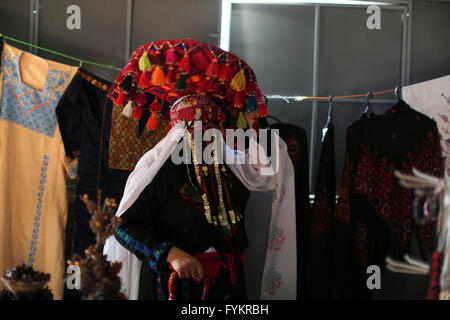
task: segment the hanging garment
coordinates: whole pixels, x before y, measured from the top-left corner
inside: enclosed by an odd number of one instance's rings
[[[447,76],[420,83],[412,85],[402,88],[402,97],[406,103],[416,110],[426,115],[436,121],[440,136],[441,146],[447,174],[450,174],[450,75]]]
[[[56,300],[61,299],[63,294],[64,260],[64,239],[67,211],[66,188],[66,167],[64,161],[64,150],[57,122],[55,111],[56,104],[75,73],[76,69],[69,66],[42,59],[24,52],[5,43],[2,58],[2,95],[0,119],[0,182],[3,187],[0,190],[0,238],[2,245],[0,252],[0,273],[24,262],[30,264],[36,269],[51,275],[49,286]],[[42,89],[37,89],[23,82],[23,77],[36,79],[33,85],[38,86],[41,79],[45,79]]]
[[[111,83],[81,68],[80,68],[70,83],[60,100],[56,108],[56,113],[66,154],[70,161],[77,163],[77,170],[68,175],[77,178],[77,189],[73,212],[75,221],[73,245],[73,253],[83,256],[86,248],[95,243],[95,236],[90,228],[89,223],[91,216],[81,198],[86,193],[92,200],[97,199],[97,179],[99,178],[99,186],[102,198],[115,198],[119,203],[130,171],[118,170],[108,168],[109,138],[111,123],[112,102],[105,97]],[[99,153],[101,149],[101,166],[99,170]],[[102,135],[102,147],[99,146]]]
[[[264,263],[263,284],[261,291],[261,299],[296,299],[296,286],[292,284],[297,282],[296,277],[297,271],[295,217],[294,186],[294,174],[292,165],[287,158],[286,146],[278,139],[280,154],[278,158],[278,170],[275,175],[262,175],[259,167],[255,168],[251,166],[241,164],[237,161],[227,166],[249,191],[264,191],[271,190],[272,204],[270,210],[270,226],[271,234],[279,235],[281,231],[282,241],[279,236],[267,238],[268,248],[265,254],[266,258]],[[184,123],[180,123],[171,129],[167,136],[143,157],[138,163],[128,179],[124,194],[116,215],[120,216],[132,206],[144,190],[155,177],[185,133]],[[110,237],[105,243],[104,252],[110,261],[116,260],[122,262],[121,277],[126,294],[131,299],[137,299],[139,291],[139,278],[141,267],[141,261],[132,253],[119,244],[114,238]],[[237,154],[227,146],[223,149],[232,159],[237,156],[242,158],[246,156]],[[161,250],[153,251],[149,250],[148,254],[152,259],[160,256]],[[248,225],[253,226],[252,221],[247,221]],[[250,244],[249,251],[254,250]],[[259,212],[260,216],[266,212]],[[224,143],[221,138],[220,145]]]
[[[443,175],[443,163],[438,132],[434,121],[412,109],[400,99],[397,104],[385,113],[356,123],[347,136],[346,161],[337,207],[335,211],[334,250],[334,278],[336,293],[341,298],[369,298],[371,293],[366,284],[368,276],[366,270],[369,265],[376,265],[382,269],[386,255],[399,258],[410,251],[412,231],[418,234],[423,257],[429,253],[433,245],[434,229],[432,225],[421,227],[415,225],[412,220],[413,192],[400,186],[394,174],[395,169],[408,174],[414,168],[438,177]]]
[[[297,247],[297,263],[298,267],[297,282],[297,286],[298,298],[302,298],[306,292],[305,288],[306,280],[305,264],[308,247],[309,228],[311,221],[309,195],[309,177],[308,156],[307,135],[305,130],[294,125],[288,124],[276,123],[271,125],[271,129],[278,129],[280,136],[286,144],[288,153],[294,166],[295,176],[295,191],[296,213]],[[251,274],[257,274],[255,268],[249,268]]]
[[[307,266],[305,281],[306,281],[306,295],[308,298],[321,299],[327,299],[331,298],[332,288],[332,224],[335,207],[336,197],[335,164],[334,129],[333,123],[329,122],[324,130],[326,131],[323,137],[318,172],[315,194],[315,198],[310,226],[311,230],[309,234],[308,245],[308,256],[306,260]]]

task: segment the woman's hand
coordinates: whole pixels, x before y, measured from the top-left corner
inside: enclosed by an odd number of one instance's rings
[[[167,256],[167,261],[178,274],[180,278],[191,278],[201,282],[204,278],[204,271],[201,265],[197,259],[188,253],[174,246],[170,250]]]

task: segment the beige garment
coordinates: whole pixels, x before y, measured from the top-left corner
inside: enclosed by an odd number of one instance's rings
[[[0,201],[0,273],[23,262],[31,264],[37,270],[52,274],[49,286],[55,299],[63,299],[65,264],[64,257],[65,233],[67,213],[65,153],[54,110],[59,99],[75,73],[77,68],[46,60],[26,53],[5,43],[2,54],[2,64],[0,118]]]
[[[441,146],[445,163],[445,168],[447,175],[450,175],[450,75],[412,85],[402,88],[402,97],[404,101],[416,110],[426,115],[436,121],[440,136]]]

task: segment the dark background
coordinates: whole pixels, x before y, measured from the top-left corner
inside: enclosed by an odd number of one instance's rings
[[[132,8],[130,51],[127,51],[127,0],[41,0],[39,10],[38,45],[87,60],[115,66],[122,68],[128,59],[126,55],[142,44],[161,39],[193,38],[216,45],[219,45],[221,3],[217,0],[134,0]],[[402,31],[402,11],[381,9],[381,30],[367,30],[366,25],[367,14],[364,8],[333,6],[322,6],[320,11],[319,78],[318,94],[322,96],[351,94],[390,89],[399,85],[401,81]],[[246,60],[254,68],[264,95],[312,95],[314,35],[314,5],[270,5],[240,4],[233,5],[230,50]],[[450,1],[419,1],[413,0],[410,78],[405,80],[411,84],[450,74]],[[0,33],[25,41],[30,40],[30,18],[33,14],[30,5],[34,0],[0,0]],[[345,130],[364,109],[363,103],[341,103],[333,105],[336,137],[336,164],[337,184],[340,184],[345,146]],[[268,111],[282,121],[300,126],[306,130],[310,140],[312,101],[287,103],[281,100],[270,100]],[[407,276],[400,276],[383,284],[385,294],[384,298],[419,297],[426,280],[417,276],[417,281],[406,281]],[[318,106],[317,133],[312,164],[313,186],[316,174],[320,145],[321,130],[326,121],[328,103],[322,101]],[[81,30],[68,30],[66,26],[67,6],[77,4],[81,9]],[[109,80],[114,80],[118,71],[83,65],[90,71]],[[37,50],[37,54],[43,57],[69,64],[78,65],[72,61]],[[391,104],[375,104],[375,113],[381,113],[389,108]],[[400,286],[404,296],[392,295]],[[379,96],[384,99],[394,99],[391,95]],[[10,42],[14,46],[27,49],[23,46]],[[403,3],[407,1],[390,1]]]

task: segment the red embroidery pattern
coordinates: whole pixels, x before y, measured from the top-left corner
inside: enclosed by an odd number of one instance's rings
[[[362,145],[358,165],[353,183],[350,189],[352,195],[357,194],[362,196],[370,205],[373,211],[389,225],[392,235],[396,237],[401,248],[405,247],[410,242],[412,218],[413,191],[402,187],[398,183],[394,173],[396,169],[406,173],[411,173],[413,166],[421,171],[437,176],[443,176],[443,160],[441,155],[438,134],[429,133],[427,139],[422,140],[420,144],[415,147],[413,153],[408,153],[407,158],[401,163],[401,167],[397,168],[384,157],[366,145]],[[361,222],[357,220],[354,235],[358,251],[363,262],[367,263],[369,254],[367,244],[368,227]],[[432,248],[434,226],[429,225],[420,229],[420,235],[424,252],[429,252]]]
[[[266,274],[266,275],[264,279],[264,285],[266,293],[271,294],[269,295],[274,295],[282,284],[281,275],[281,274],[277,272],[274,268],[271,268]]]
[[[288,153],[292,161],[299,157],[300,153],[300,147],[295,135],[293,135],[290,137],[285,141],[288,149]]]
[[[351,172],[353,172],[353,164],[347,155],[344,172],[341,183],[341,187],[339,191],[338,203],[337,203],[334,215],[335,219],[344,221],[348,223],[350,222],[350,198],[351,176]]]
[[[277,251],[281,250],[282,247],[285,241],[285,238],[284,231],[280,228],[274,225],[272,228],[272,231],[270,237],[271,240],[270,241],[269,249],[272,250]]]
[[[322,234],[331,232],[329,227],[330,225],[329,218],[333,213],[330,207],[327,202],[326,191],[325,186],[318,195],[314,203],[311,226],[310,241],[311,242],[318,238]]]

